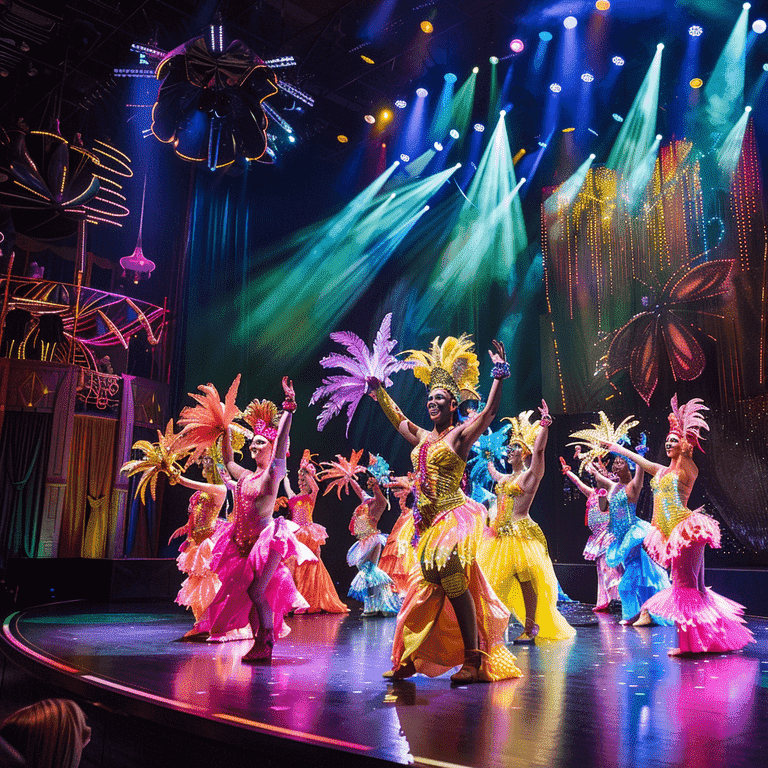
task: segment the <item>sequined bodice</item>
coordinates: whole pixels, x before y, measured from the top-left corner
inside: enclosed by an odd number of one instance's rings
[[[213,534],[219,511],[219,507],[212,495],[205,491],[196,491],[191,497],[189,502],[190,526],[189,538],[193,539],[195,543],[199,545]]]
[[[363,540],[375,534],[379,531],[370,519],[369,504],[370,499],[357,507],[351,521],[350,530],[358,540]]]
[[[591,532],[594,533],[599,529],[607,524],[608,520],[608,511],[603,512],[600,508],[599,503],[599,496],[596,490],[592,490],[587,499],[586,510],[587,510],[586,521]]]
[[[234,494],[233,531],[232,536],[241,556],[247,556],[269,518],[263,521],[257,512],[257,501],[263,495],[262,482],[263,472],[252,472],[246,471],[240,477],[235,487]]]
[[[673,529],[690,515],[691,511],[681,503],[678,485],[679,478],[677,472],[670,471],[663,474],[657,474],[653,476],[650,483],[653,493],[653,512],[652,525],[660,531],[664,537],[668,538]]]
[[[425,437],[413,450],[411,454],[415,474],[414,493],[421,521],[419,526],[425,530],[440,513],[457,508],[466,502],[466,497],[459,488],[466,464],[446,443],[444,439],[430,441]]]
[[[618,541],[621,541],[629,529],[635,522],[637,518],[635,513],[636,505],[631,503],[628,498],[624,487],[622,487],[609,497],[609,509],[610,513],[609,526],[609,530]]]
[[[497,502],[497,514],[491,526],[499,535],[503,535],[507,532],[513,519],[515,504],[516,499],[524,494],[516,479],[508,477],[496,484],[495,491]]]
[[[292,521],[300,525],[305,525],[313,522],[312,514],[313,512],[313,505],[311,496],[305,494],[293,496],[288,501]]]

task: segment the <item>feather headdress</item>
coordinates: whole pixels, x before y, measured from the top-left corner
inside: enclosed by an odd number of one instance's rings
[[[609,450],[604,443],[617,444],[628,443],[628,431],[638,425],[639,421],[632,416],[626,418],[615,428],[605,413],[601,411],[598,413],[599,421],[590,428],[575,431],[569,436],[575,441],[567,445],[585,446],[588,450],[579,454],[580,464],[579,471],[583,471],[586,466],[596,459],[608,456]]]
[[[310,405],[325,399],[318,421],[318,431],[321,431],[331,418],[340,414],[346,407],[347,421],[347,434],[353,416],[362,397],[369,392],[368,378],[377,378],[385,388],[392,385],[390,374],[413,367],[410,362],[399,360],[391,354],[397,343],[391,336],[391,312],[383,318],[371,351],[359,336],[349,331],[334,332],[329,336],[332,340],[345,346],[349,354],[333,353],[321,359],[320,363],[323,368],[342,368],[346,374],[333,375],[323,379],[322,385],[315,390],[310,400]]]
[[[147,486],[149,486],[151,497],[155,500],[156,486],[160,474],[167,474],[173,483],[183,473],[180,461],[185,454],[174,449],[175,437],[173,429],[173,420],[169,420],[164,434],[158,430],[158,442],[154,443],[144,440],[140,440],[133,444],[132,449],[143,452],[143,458],[129,461],[121,467],[121,471],[130,476],[143,473],[136,488],[136,495],[140,496],[142,503],[146,503],[145,495]]]
[[[177,423],[184,428],[176,437],[172,449],[177,452],[191,451],[186,467],[195,461],[223,435],[239,412],[235,401],[240,381],[239,373],[229,389],[222,404],[216,387],[211,384],[197,386],[202,394],[192,393],[188,394],[199,404],[183,408]]]
[[[271,401],[265,400],[253,399],[239,417],[251,427],[254,435],[261,435],[271,442],[274,442],[277,436],[277,428],[280,419],[280,415],[276,405]]]
[[[709,410],[701,398],[694,398],[679,407],[676,393],[671,400],[672,413],[668,417],[670,425],[670,433],[676,434],[687,441],[690,445],[702,450],[700,443],[702,438],[701,429],[710,430],[701,412]]]
[[[368,472],[380,483],[389,480],[390,471],[390,467],[387,461],[382,456],[370,453],[369,454],[369,461]]]
[[[508,421],[511,425],[508,432],[508,444],[520,444],[524,448],[524,453],[531,454],[536,437],[541,428],[539,419],[531,423],[530,419],[534,410],[529,410],[520,413],[517,417],[505,417],[501,421]]]
[[[480,396],[475,390],[479,380],[479,365],[477,356],[474,352],[474,343],[468,334],[463,333],[459,338],[448,336],[441,344],[438,336],[434,339],[428,352],[417,350],[408,350],[409,356],[405,362],[415,363],[413,370],[414,375],[427,386],[429,392],[437,388],[444,388],[454,396],[457,402],[469,399],[479,400]]]
[[[339,454],[336,455],[337,461],[333,461],[321,462],[321,466],[325,467],[317,476],[318,480],[331,480],[325,490],[323,495],[327,495],[333,488],[336,488],[338,497],[340,500],[342,488],[348,494],[349,492],[348,487],[350,482],[354,479],[357,474],[362,474],[366,472],[366,468],[359,465],[359,461],[363,453],[364,449],[357,451],[352,451],[350,459],[347,459]]]

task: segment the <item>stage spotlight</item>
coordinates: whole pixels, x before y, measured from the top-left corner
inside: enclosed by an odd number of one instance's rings
[[[433,145],[434,149],[438,151],[442,151],[443,149],[443,145],[439,141],[435,141]]]
[[[593,160],[596,159],[596,155],[593,153],[589,155],[589,158]]]
[[[494,56],[491,56],[489,59],[489,63],[493,65],[497,65],[499,62],[499,61],[498,57]]]
[[[662,136],[661,134],[657,134],[655,137],[656,142],[657,141],[661,141],[662,140]]]
[[[569,127],[562,129],[563,134],[564,133],[568,133],[573,132],[575,131],[575,127]]]
[[[606,11],[610,9],[610,4],[609,0],[598,0],[595,4],[596,9],[602,11]]]
[[[433,31],[433,26],[430,21],[425,20],[420,23],[420,27],[422,31],[426,34],[431,34]]]
[[[749,106],[749,105],[745,107],[744,111],[747,113],[751,112],[752,110],[752,106]]]
[[[624,118],[620,115],[616,113],[612,113],[612,117],[615,121],[620,123],[624,121]]]
[[[551,32],[544,30],[539,33],[539,37],[541,41],[547,42],[552,40],[553,36]]]
[[[584,72],[581,76],[582,81],[589,83],[594,81],[594,75],[588,72]]]
[[[549,88],[553,93],[557,93],[561,92],[562,88],[560,84],[556,83],[551,83],[549,87]]]
[[[428,94],[428,92],[426,88],[421,87],[416,90],[416,95],[420,98],[425,98]]]
[[[295,136],[291,135],[288,138],[289,142],[291,143],[295,143],[296,139],[295,140]]]
[[[459,139],[460,135],[459,131],[455,129],[451,129],[449,133],[450,137],[454,139]]]
[[[448,72],[444,76],[444,80],[449,83],[453,83],[457,82],[457,76],[453,73]]]
[[[623,58],[617,55],[612,58],[612,63],[617,66],[622,66],[626,63],[625,62]]]
[[[400,155],[400,159],[401,161],[406,163],[410,161],[410,157],[408,154],[404,153]]]
[[[767,25],[765,20],[761,19],[758,19],[753,22],[752,26],[752,30],[757,34],[762,34],[766,31]]]
[[[690,36],[697,37],[701,36],[703,33],[703,28],[698,25],[693,25],[688,28],[688,33]]]
[[[499,113],[502,118],[506,116],[507,112],[505,109],[501,109]]]
[[[347,143],[349,139],[346,135],[340,134],[337,137],[337,141],[342,144]]]
[[[693,78],[689,83],[690,87],[694,89],[696,89],[701,88],[703,84],[703,80],[700,78]]]
[[[403,109],[406,108],[407,104],[408,103],[404,100],[400,99],[395,101],[395,107],[399,109]]]
[[[474,131],[481,133],[484,131],[484,125],[479,123],[475,123],[473,127]],[[764,65],[764,67],[768,67],[768,65]]]
[[[569,16],[564,19],[563,24],[566,29],[572,29],[576,27],[578,22],[575,16]]]
[[[665,46],[664,45],[663,43],[658,43],[657,46],[657,50],[663,50]]]
[[[379,122],[384,123],[389,122],[392,118],[392,114],[389,110],[385,109],[379,113]]]
[[[763,66],[763,70],[767,72],[768,72],[768,63],[764,63]]]
[[[370,64],[375,64],[375,61],[371,58],[363,54],[361,54],[361,58],[365,63]]]
[[[515,53],[520,53],[524,50],[525,46],[524,41],[520,39],[516,38],[510,42],[510,49]],[[548,34],[550,35],[549,39],[551,39],[551,33],[540,33],[540,37],[544,34]],[[546,39],[545,37],[541,39]]]
[[[479,67],[475,66],[472,70],[473,73],[475,74],[479,73]]]
[[[374,124],[376,120],[374,116],[370,114],[366,114],[364,117],[365,121],[370,124]]]
[[[742,7],[744,10],[748,10],[751,8],[751,4],[747,2],[743,3]]]

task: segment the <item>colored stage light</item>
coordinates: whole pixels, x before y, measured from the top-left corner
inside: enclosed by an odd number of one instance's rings
[[[395,101],[395,107],[399,109],[403,109],[407,106],[407,102],[404,100],[400,99]]]
[[[421,87],[416,90],[416,95],[420,98],[425,98],[428,94],[428,92],[426,88]]]
[[[624,118],[620,115],[616,113],[612,113],[612,117],[615,121],[620,123],[623,122]]]
[[[516,38],[510,42],[510,49],[515,53],[520,53],[524,50],[525,46],[524,42],[520,39]],[[545,34],[545,33],[541,33],[540,36],[541,38],[541,34]],[[549,38],[551,40],[551,34]],[[551,33],[546,33],[547,35]]]
[[[410,157],[407,153],[403,153],[400,155],[400,159],[402,162],[406,162],[406,163],[410,161]]]
[[[749,106],[749,105],[745,107],[744,111],[747,113],[751,112],[752,110],[752,106]]]
[[[539,37],[541,41],[547,42],[552,40],[553,36],[551,32],[544,30],[539,33]]]
[[[475,74],[479,73],[479,67],[475,66],[472,70],[473,73]]]
[[[434,149],[438,151],[442,151],[443,149],[443,145],[439,141],[435,141],[433,145]]]
[[[337,141],[342,144],[347,143],[349,139],[346,135],[340,134],[337,137]]]
[[[374,124],[376,120],[374,116],[370,114],[366,114],[364,117],[365,121],[370,124]]]
[[[610,9],[610,4],[609,0],[598,0],[595,4],[596,9],[602,11],[606,11]]]
[[[475,123],[473,127],[474,131],[481,133],[484,131],[484,125],[483,125],[479,123]],[[768,65],[764,65],[764,66],[768,66]]]
[[[596,155],[593,153],[589,155],[589,158],[593,160],[596,159]]]
[[[449,133],[450,137],[454,139],[459,139],[460,135],[459,131],[455,129],[451,129]]]
[[[453,73],[448,72],[444,76],[444,80],[449,83],[453,83],[457,82],[457,76]]]
[[[661,134],[657,134],[655,137],[656,142],[657,141],[661,141],[662,140],[662,136]]]
[[[562,88],[560,84],[556,83],[551,83],[549,87],[549,88],[553,93],[557,93],[561,92]]]
[[[507,112],[505,109],[501,109],[499,113],[500,117],[502,117],[502,118],[506,116]]]
[[[665,46],[664,45],[663,43],[658,43],[657,46],[657,50],[663,50]]]
[[[743,3],[742,7],[744,10],[748,10],[751,8],[751,4],[747,2]]]
[[[688,35],[695,37],[701,36],[703,33],[703,28],[698,25],[692,25],[688,30]]]
[[[753,22],[752,26],[752,30],[757,34],[762,34],[766,31],[767,25],[765,20],[761,19],[758,19]]]
[[[361,58],[365,63],[370,64],[375,64],[375,61],[371,58],[365,55],[361,55]]]
[[[768,63],[764,63],[763,66],[763,70],[768,72]]]
[[[389,110],[385,109],[379,113],[379,123],[384,123],[389,122],[392,118],[392,114]]]
[[[420,28],[425,34],[429,34],[433,32],[433,26],[430,21],[425,20],[420,23]]]
[[[295,136],[291,135],[288,138],[289,142],[291,143],[295,143],[296,139],[295,140]]]
[[[690,87],[694,89],[696,89],[701,88],[703,84],[703,80],[700,78],[693,78],[689,83]]]
[[[589,83],[594,81],[594,75],[588,72],[584,72],[581,76],[582,81]]]
[[[612,63],[616,65],[617,66],[622,66],[626,63],[625,62],[623,58],[617,55],[612,58]]]
[[[564,19],[563,24],[566,29],[572,29],[576,27],[578,22],[575,16],[569,16]]]
[[[493,65],[497,65],[499,62],[499,61],[498,57],[494,56],[491,56],[489,59],[489,63]]]
[[[569,127],[562,129],[563,134],[564,133],[568,133],[573,132],[575,131],[575,127]]]

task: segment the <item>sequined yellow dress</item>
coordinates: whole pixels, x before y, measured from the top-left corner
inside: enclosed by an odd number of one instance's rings
[[[674,621],[678,630],[679,649],[685,653],[717,652],[737,650],[754,641],[752,634],[744,625],[744,607],[706,587],[702,591],[705,545],[720,547],[720,530],[717,521],[698,510],[691,510],[684,506],[680,497],[678,471],[670,470],[653,475],[651,486],[654,496],[653,527],[642,543],[650,556],[664,567],[670,567],[672,586],[655,594],[644,603],[643,607],[651,613]]]
[[[496,484],[497,514],[491,526],[486,529],[479,549],[478,558],[480,565],[498,596],[523,624],[526,617],[524,602],[520,582],[531,581],[537,597],[535,621],[540,627],[536,641],[557,641],[573,637],[576,633],[557,609],[558,585],[544,535],[539,526],[528,516],[514,519],[515,500],[524,494],[515,479],[508,477]]]
[[[464,646],[456,617],[445,590],[453,588],[452,581],[464,580],[474,600],[476,610],[479,648],[483,653],[480,671],[480,680],[491,681],[522,676],[514,657],[504,644],[503,639],[510,613],[494,593],[476,560],[477,550],[481,540],[486,509],[465,496],[459,487],[466,463],[448,446],[443,437],[432,441],[427,433],[411,454],[415,472],[415,510],[413,518],[403,526],[399,536],[412,540],[416,548],[415,556],[421,570],[421,578],[411,578],[397,622],[392,653],[393,669],[412,660],[417,671],[430,676],[441,674],[464,662]]]

